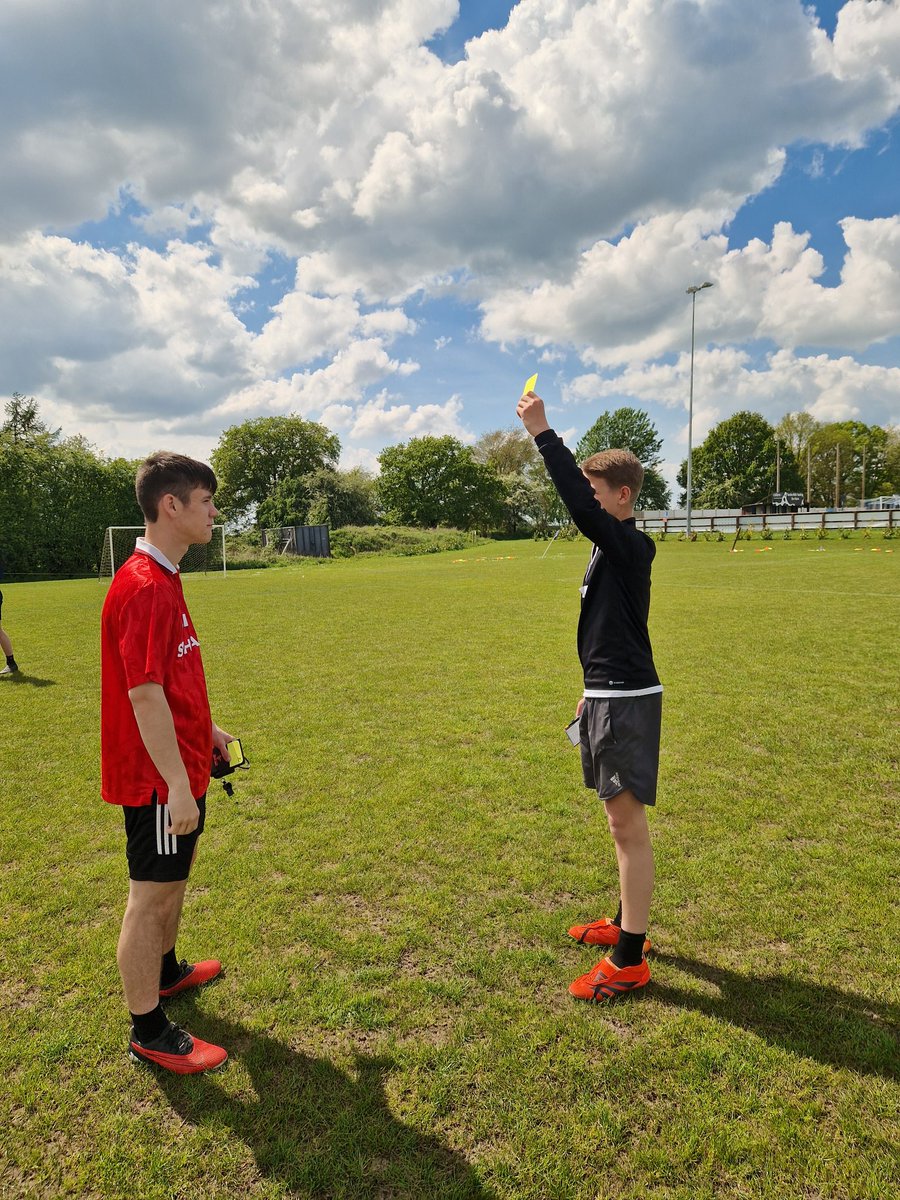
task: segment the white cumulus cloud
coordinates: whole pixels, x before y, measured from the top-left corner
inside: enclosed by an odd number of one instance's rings
[[[816,411],[897,413],[890,368],[866,368],[848,356],[895,335],[900,310],[898,217],[842,214],[846,256],[837,286],[823,286],[824,262],[805,229],[784,222],[745,245],[730,244],[729,223],[747,200],[778,181],[791,146],[813,146],[813,170],[822,170],[824,147],[859,148],[900,109],[900,6],[893,0],[847,0],[831,40],[797,0],[714,0],[519,0],[505,27],[471,39],[460,62],[446,65],[424,45],[459,13],[456,0],[226,0],[213,5],[159,0],[149,6],[94,0],[8,0],[0,9],[0,387],[36,393],[53,410],[134,444],[126,427],[214,440],[223,423],[260,413],[294,411],[331,420],[362,454],[378,439],[441,430],[469,438],[464,397],[441,395],[414,406],[401,395],[403,381],[417,370],[415,306],[437,295],[479,307],[484,341],[536,348],[547,364],[574,350],[586,370],[568,386],[569,397],[664,382],[668,371],[683,385],[687,285],[710,278],[716,285],[697,302],[701,339],[705,420],[731,411],[754,391],[782,385]],[[295,283],[252,330],[240,320],[275,254],[291,260]],[[79,229],[114,212],[122,226],[137,205],[132,235],[98,249]]]

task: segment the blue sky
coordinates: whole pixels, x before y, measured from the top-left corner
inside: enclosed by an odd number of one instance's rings
[[[326,423],[341,436],[345,464],[376,468],[380,448],[425,433],[452,433],[466,441],[511,422],[520,384],[536,370],[556,428],[574,440],[606,407],[644,407],[662,433],[669,481],[685,453],[691,285],[709,277],[716,285],[698,297],[694,440],[740,407],[775,419],[802,408],[821,418],[900,422],[900,217],[897,204],[900,13],[896,0],[803,5],[793,0],[757,0],[750,22],[742,0],[482,0],[275,1],[265,9],[230,0],[216,14],[163,0],[149,10],[123,8],[111,22],[103,0],[47,0],[41,9],[15,3],[0,13],[0,95],[5,136],[0,151],[0,390],[32,393],[64,433],[82,432],[107,453],[135,456],[165,444],[206,458],[224,428],[248,417],[293,411]]]

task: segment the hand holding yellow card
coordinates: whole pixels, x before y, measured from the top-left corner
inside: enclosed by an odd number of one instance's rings
[[[522,394],[523,396],[533,390],[536,384],[538,376],[536,372],[525,383]]]

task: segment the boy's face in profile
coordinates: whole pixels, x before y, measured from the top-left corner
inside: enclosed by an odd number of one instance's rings
[[[630,487],[614,487],[603,477],[582,472],[592,487],[596,499],[607,512],[620,519],[631,515],[631,498]]]
[[[192,544],[205,544],[211,540],[214,521],[218,513],[213,501],[213,495],[208,488],[200,486],[191,490],[187,503],[178,501],[176,520],[179,533]]]

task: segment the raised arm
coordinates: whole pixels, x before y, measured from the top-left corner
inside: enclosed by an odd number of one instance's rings
[[[634,540],[619,520],[604,509],[596,499],[592,486],[579,467],[573,455],[547,422],[543,401],[531,391],[519,400],[517,412],[527,431],[534,437],[536,445],[544,460],[545,466],[574,523],[581,533],[595,544],[613,561],[627,561],[634,554]]]

